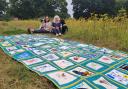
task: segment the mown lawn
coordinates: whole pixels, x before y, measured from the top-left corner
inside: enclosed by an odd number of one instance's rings
[[[69,27],[69,31],[66,35],[62,36],[62,38],[79,41],[79,42],[91,44],[101,47],[104,47],[116,50],[121,50],[127,52],[128,52],[128,19],[124,19],[121,21],[109,19],[103,20],[102,19],[98,20],[85,20],[87,21],[80,19],[82,20],[73,20],[69,19],[65,21],[67,22],[67,24]],[[45,78],[40,77],[36,74],[30,71],[21,64],[14,61],[10,57],[3,53],[3,52],[0,48],[0,89],[56,89],[56,88],[50,81]],[[22,34],[27,33],[26,30],[29,27],[35,28],[39,27],[40,22],[35,20],[25,20],[23,21],[15,21],[3,22],[5,21],[0,22],[0,35],[9,35]]]

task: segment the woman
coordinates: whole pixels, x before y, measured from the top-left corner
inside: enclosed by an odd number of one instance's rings
[[[54,18],[52,25],[53,30],[52,28],[53,33],[57,36],[61,36],[62,25],[60,21],[60,18],[57,14]]]
[[[62,28],[62,32],[61,30],[62,34],[66,34],[64,33],[68,32],[68,26],[66,24],[64,19],[61,19]]]
[[[40,30],[36,30],[29,28],[28,31],[30,33],[47,33],[51,32],[52,28],[52,23],[50,21],[49,17],[47,15],[44,20],[43,18],[41,21],[41,23],[42,23],[39,29]]]

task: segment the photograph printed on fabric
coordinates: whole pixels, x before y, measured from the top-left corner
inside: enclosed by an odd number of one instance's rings
[[[77,67],[75,68],[68,71],[68,72],[74,75],[78,76],[82,76],[87,77],[92,75],[95,74],[86,69],[81,67]]]
[[[94,82],[94,83],[103,87],[106,89],[118,89],[118,87],[112,84],[102,77],[100,77],[100,78],[92,82]]]
[[[7,41],[3,42],[0,44],[4,47],[9,47],[13,45]]]
[[[60,85],[68,84],[69,83],[77,79],[77,77],[70,74],[66,72],[60,71],[56,71],[58,72],[54,72],[47,74],[47,75],[54,80]]]
[[[110,58],[106,56],[104,56],[99,59],[98,60],[98,61],[108,64],[113,64],[111,63],[116,62]]]
[[[30,65],[34,64],[39,63],[44,61],[39,58],[33,58],[31,59],[30,59],[22,61],[24,64],[29,65]]]
[[[119,68],[124,70],[128,71],[128,64],[124,64],[119,67]]]
[[[94,89],[92,88],[87,84],[84,82],[83,82],[69,89]]]
[[[49,64],[42,64],[44,65],[40,65],[32,68],[34,70],[42,73],[49,72],[56,70],[58,70],[56,68]]]
[[[94,62],[91,62],[86,65],[86,66],[92,69],[97,70],[101,69],[103,66],[99,64]]]
[[[41,57],[45,58],[45,59],[50,61],[54,60],[58,60],[60,58],[54,54],[49,54]]]
[[[16,49],[18,50],[9,51],[9,53],[13,55],[17,53],[21,53],[26,51],[23,49]]]
[[[47,53],[45,51],[41,50],[33,50],[34,53],[38,55],[41,55]]]
[[[75,56],[71,57],[69,59],[75,62],[79,63],[84,61],[88,59],[87,58]]]
[[[6,47],[7,52],[8,51],[12,51],[17,49],[17,47],[13,46],[9,47]]]
[[[114,80],[122,84],[127,86],[128,88],[128,75],[123,73],[119,71],[114,69],[115,70],[113,70],[106,74],[107,78],[108,76],[109,78]]]
[[[73,53],[67,51],[63,51],[58,54],[64,57],[67,57],[72,55]]]
[[[56,65],[63,69],[73,65],[75,65],[71,62],[66,60],[56,60],[58,61],[53,61]]]

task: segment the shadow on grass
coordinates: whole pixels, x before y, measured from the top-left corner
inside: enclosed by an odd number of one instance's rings
[[[8,35],[13,35],[20,34],[24,34],[28,32],[22,29],[19,29],[15,28],[15,29],[3,31],[3,33],[1,34]]]

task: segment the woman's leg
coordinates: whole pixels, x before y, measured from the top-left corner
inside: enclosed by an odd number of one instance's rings
[[[61,30],[59,29],[57,29],[58,34],[61,35]]]

